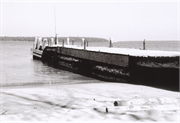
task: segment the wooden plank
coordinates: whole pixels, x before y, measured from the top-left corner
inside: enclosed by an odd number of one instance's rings
[[[42,56],[38,54],[32,53],[34,56],[41,58]]]
[[[34,51],[37,55],[38,54],[42,55],[43,51],[31,48],[31,50],[34,54]]]
[[[105,63],[109,64],[114,65],[125,67],[128,67],[129,65],[129,56],[127,55],[116,54],[110,53],[100,52],[94,51],[90,51],[79,49],[67,48],[63,47],[59,47],[57,50],[57,52],[61,54],[70,56],[83,59],[99,62]]]

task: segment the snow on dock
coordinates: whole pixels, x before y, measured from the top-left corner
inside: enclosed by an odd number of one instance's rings
[[[151,57],[176,57],[180,56],[180,52],[174,51],[168,51],[152,50],[142,50],[138,49],[122,48],[118,48],[110,47],[112,48],[104,47],[86,47],[86,50],[89,51],[101,52],[108,53],[117,54],[128,55],[133,56],[148,57],[148,56]],[[82,49],[83,51],[84,47],[82,47],[74,45],[66,45],[63,47],[77,49]],[[57,45],[61,47],[63,46],[59,45]]]
[[[146,57],[150,56],[155,57],[169,57],[180,56],[180,52],[165,51],[149,50],[141,50],[137,49],[121,48],[109,48],[101,47],[99,48],[98,48],[101,52],[114,53],[126,55],[135,56],[141,56]],[[95,47],[91,48],[88,49],[90,50],[95,50]]]

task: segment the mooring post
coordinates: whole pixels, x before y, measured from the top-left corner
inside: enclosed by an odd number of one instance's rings
[[[37,43],[38,37],[36,36],[34,41],[33,48],[36,49],[37,49]]]
[[[48,39],[48,46],[50,46],[50,39]]]
[[[88,41],[86,43],[88,48]]]
[[[144,38],[143,45],[143,50],[145,50],[145,40]]]
[[[111,36],[109,39],[109,47],[113,47],[113,44]]]
[[[54,45],[54,40],[51,36],[50,46]]]
[[[84,41],[84,50],[86,50],[86,41]]]
[[[67,45],[69,45],[69,38],[67,38]]]
[[[48,41],[46,37],[45,39],[44,37],[43,42],[42,48],[45,49],[46,46],[48,46],[48,43],[47,45]]]
[[[84,44],[84,40],[86,39],[82,38],[81,46],[85,45]]]
[[[62,47],[64,47],[64,38],[62,42]]]
[[[72,40],[72,45],[74,45],[74,40]]]
[[[58,45],[58,34],[56,34],[55,39],[55,44]]]
[[[42,37],[39,37],[39,44],[38,42],[39,46],[38,44],[38,49],[42,50]]]

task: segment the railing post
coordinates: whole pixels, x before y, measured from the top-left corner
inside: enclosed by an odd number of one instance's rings
[[[69,45],[69,38],[67,38],[67,45]]]
[[[42,50],[42,37],[39,37],[38,43],[39,41],[38,45],[39,43],[38,48],[38,49]]]
[[[47,38],[44,38],[43,41],[42,45],[42,49],[46,49],[44,48],[49,45],[47,44],[48,42]]]
[[[37,49],[37,43],[38,37],[36,36],[34,41],[33,48],[36,49]]]
[[[55,39],[55,45],[58,45],[58,34],[56,34]]]
[[[74,40],[72,40],[72,45],[74,45]]]
[[[64,47],[64,38],[62,42],[62,47]]]
[[[48,46],[50,46],[50,39],[48,37]]]
[[[111,36],[109,39],[109,47],[113,47],[113,44]]]
[[[143,50],[145,50],[145,40],[144,38],[143,45]]]
[[[81,46],[85,45],[84,44],[84,40],[86,39],[82,38]]]
[[[54,40],[51,36],[50,45],[50,46],[54,45]]]
[[[86,50],[86,39],[84,42],[84,50]]]

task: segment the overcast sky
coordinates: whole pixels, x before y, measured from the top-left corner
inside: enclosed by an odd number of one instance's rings
[[[180,12],[179,11],[179,0],[170,0],[169,2],[164,0],[159,0],[158,2],[154,0],[143,0],[146,2],[138,1],[139,2],[130,1],[126,2],[122,0],[116,1],[103,1],[95,2],[95,0],[88,1],[84,0],[86,2],[78,1],[74,2],[70,1],[69,2],[57,1],[50,2],[43,0],[36,2],[33,0],[25,2],[21,1],[17,2],[1,0],[1,36],[55,36],[54,6],[56,13],[56,31],[60,37],[69,36],[97,37],[107,38],[112,37],[114,41],[140,40],[140,41],[144,39],[149,40],[179,40],[179,31],[178,33],[180,27],[178,21]]]

